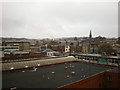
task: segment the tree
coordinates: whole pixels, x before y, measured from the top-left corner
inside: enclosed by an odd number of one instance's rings
[[[75,43],[70,43],[70,46],[73,46],[74,44]]]
[[[76,36],[74,39],[76,42],[78,40]]]
[[[116,43],[119,44],[120,44],[120,37],[118,37],[118,39]]]
[[[65,40],[66,45],[69,43],[67,42],[69,41]]]
[[[100,36],[96,37],[95,38],[95,39],[100,40],[105,40],[107,38]]]
[[[111,44],[105,43],[101,43],[98,48],[98,52],[101,54],[105,54],[109,55],[115,52],[115,50],[113,49]]]

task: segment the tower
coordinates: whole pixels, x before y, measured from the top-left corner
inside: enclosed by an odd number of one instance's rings
[[[92,38],[92,34],[90,29],[89,40],[89,49],[90,53],[94,53],[94,40]]]
[[[90,29],[89,39],[90,38],[92,38],[92,34]]]

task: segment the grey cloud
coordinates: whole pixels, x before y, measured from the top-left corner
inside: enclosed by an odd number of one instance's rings
[[[86,3],[64,2],[52,2],[48,3],[48,2],[34,3],[26,2],[21,3],[9,2],[11,3],[8,2],[4,3],[3,4],[3,13],[2,11],[3,17],[2,16],[3,22],[3,36],[21,37],[36,38],[42,38],[46,37],[50,38],[70,36],[88,36],[89,32],[89,31],[91,28],[94,36],[100,35],[110,37],[117,37],[118,29],[117,30],[118,25],[117,20],[118,22],[117,2],[102,2],[97,3],[97,2]]]

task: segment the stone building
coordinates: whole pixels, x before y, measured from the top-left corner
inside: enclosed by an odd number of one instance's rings
[[[15,51],[13,49],[15,49],[14,47],[16,47],[16,49],[18,49],[19,51],[29,51],[30,50],[30,42],[7,41],[2,43],[3,51],[7,49],[11,51]],[[16,50],[15,50],[16,51]]]

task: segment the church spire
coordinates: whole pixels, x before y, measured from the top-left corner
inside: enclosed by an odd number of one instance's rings
[[[92,34],[90,29],[89,39],[90,38],[92,38]]]

